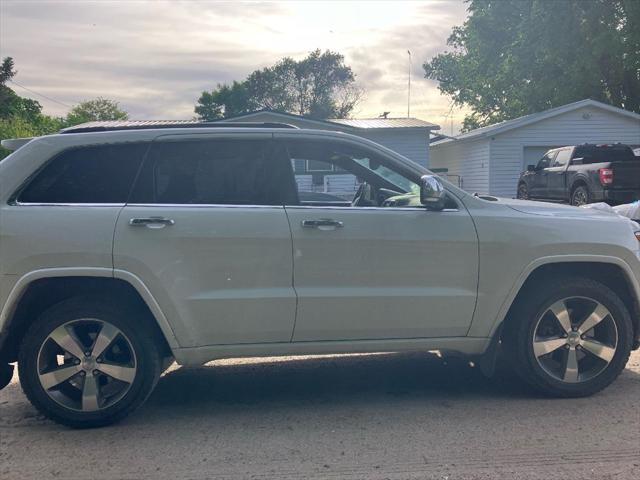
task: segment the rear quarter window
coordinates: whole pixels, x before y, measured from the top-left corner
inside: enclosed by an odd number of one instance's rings
[[[17,202],[22,203],[89,203],[94,204],[117,203],[125,203],[148,146],[147,142],[80,147],[63,151],[48,162],[17,196]]]

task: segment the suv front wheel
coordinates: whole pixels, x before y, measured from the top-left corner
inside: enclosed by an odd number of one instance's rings
[[[119,420],[141,405],[153,390],[161,372],[161,358],[153,336],[145,332],[144,313],[130,307],[118,306],[112,301],[97,297],[83,297],[66,300],[46,310],[30,328],[23,339],[18,362],[20,380],[23,390],[29,399],[44,415],[57,422],[76,428],[103,426]]]
[[[614,381],[624,368],[629,357],[632,345],[632,326],[629,312],[618,296],[606,286],[590,279],[575,277],[535,285],[530,292],[526,292],[512,311],[505,330],[505,348],[516,371],[526,382],[544,394],[563,397],[578,397],[590,395],[601,390]]]

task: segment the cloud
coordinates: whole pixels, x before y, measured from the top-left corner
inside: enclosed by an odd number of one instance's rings
[[[192,118],[194,104],[202,90],[214,88],[216,84],[242,78],[255,69],[270,65],[284,56],[301,58],[314,48],[329,49],[343,53],[366,92],[366,100],[359,108],[361,116],[374,116],[386,109],[399,116],[406,114],[406,90],[408,67],[407,49],[412,51],[412,105],[414,114],[438,124],[450,101],[438,93],[435,83],[423,78],[422,63],[444,49],[452,27],[463,23],[466,13],[464,4],[457,0],[432,0],[428,2],[265,2],[149,1],[27,1],[1,0],[0,5],[0,56],[14,56],[18,73],[17,82],[67,104],[98,96],[117,99],[133,118]],[[66,114],[66,108],[20,90],[20,93],[39,99],[49,114]]]

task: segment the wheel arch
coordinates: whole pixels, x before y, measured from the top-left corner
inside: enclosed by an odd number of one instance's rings
[[[640,286],[629,265],[620,258],[604,256],[577,255],[573,256],[561,256],[541,258],[531,263],[520,276],[500,310],[498,317],[491,330],[491,337],[500,334],[500,326],[509,319],[509,314],[522,296],[526,294],[527,288],[532,288],[539,282],[543,282],[548,278],[560,276],[580,276],[593,279],[611,288],[621,299],[631,314],[634,331],[634,348],[638,348],[640,344]]]
[[[583,186],[587,188],[588,191],[589,189],[587,178],[580,176],[575,178],[574,179],[569,189],[569,197],[571,198],[573,194],[573,193],[578,187]]]
[[[0,356],[2,361],[12,362],[16,360],[20,343],[32,320],[44,310],[65,299],[80,295],[100,293],[114,298],[132,302],[147,311],[152,322],[151,327],[156,329],[165,343],[164,350],[167,355],[171,355],[178,346],[174,333],[158,304],[148,289],[138,277],[127,272],[120,272],[115,276],[113,270],[105,268],[62,268],[37,270],[24,275],[16,282],[7,299],[0,314]]]

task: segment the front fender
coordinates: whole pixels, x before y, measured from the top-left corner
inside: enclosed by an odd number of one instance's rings
[[[493,336],[506,317],[517,295],[527,280],[537,269],[545,265],[565,263],[600,263],[614,265],[622,269],[634,295],[636,302],[640,303],[640,283],[632,268],[623,259],[611,256],[595,255],[586,255],[563,255],[542,257],[535,260],[528,264],[519,276],[501,306],[496,317],[492,323],[489,336]],[[636,332],[637,337],[640,332]]]

